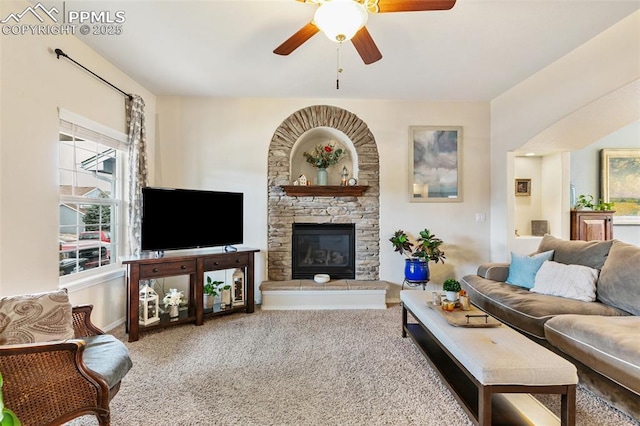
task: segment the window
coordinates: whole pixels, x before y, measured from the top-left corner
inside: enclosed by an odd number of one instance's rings
[[[120,234],[124,189],[122,176],[126,136],[68,112],[60,110],[59,165],[59,276],[75,274],[88,270],[96,270],[115,263],[118,256],[118,238]]]

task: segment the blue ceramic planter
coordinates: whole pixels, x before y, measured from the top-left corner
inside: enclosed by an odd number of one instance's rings
[[[428,281],[430,277],[428,262],[420,259],[405,259],[405,279],[411,281]]]

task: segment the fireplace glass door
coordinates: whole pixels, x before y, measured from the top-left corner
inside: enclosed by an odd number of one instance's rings
[[[355,224],[309,224],[295,223],[293,227],[292,254],[292,279],[312,279],[315,274],[329,274],[332,279],[355,279]]]

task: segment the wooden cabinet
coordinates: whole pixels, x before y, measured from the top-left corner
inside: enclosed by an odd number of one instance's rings
[[[616,211],[571,210],[570,237],[571,240],[582,240],[586,241],[597,240],[609,240],[613,239],[613,215]]]
[[[160,258],[150,257],[143,257],[127,259],[123,261],[127,268],[128,287],[127,292],[127,308],[126,329],[129,335],[129,342],[138,341],[140,331],[161,327],[165,327],[185,323],[194,323],[202,326],[205,315],[203,304],[204,273],[208,271],[231,269],[240,269],[244,271],[244,306],[234,306],[223,311],[206,313],[206,316],[215,316],[238,312],[253,313],[255,308],[254,293],[254,254],[260,250],[252,249],[242,249],[235,252],[222,252],[212,249],[210,250],[199,250],[190,255],[169,253]],[[143,325],[139,323],[139,302],[140,280],[155,279],[182,275],[189,275],[188,299],[187,310],[182,312],[177,319],[170,320],[168,316],[162,315],[159,322],[149,325]]]

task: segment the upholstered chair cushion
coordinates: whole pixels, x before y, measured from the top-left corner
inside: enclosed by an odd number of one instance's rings
[[[70,339],[74,337],[72,318],[72,309],[66,289],[62,289],[50,292],[0,297],[0,345],[34,343]]]
[[[83,356],[83,360],[87,367],[103,376],[111,388],[120,382],[132,367],[132,361],[127,347],[120,341],[113,336],[108,334],[84,337],[82,339],[87,344]]]

